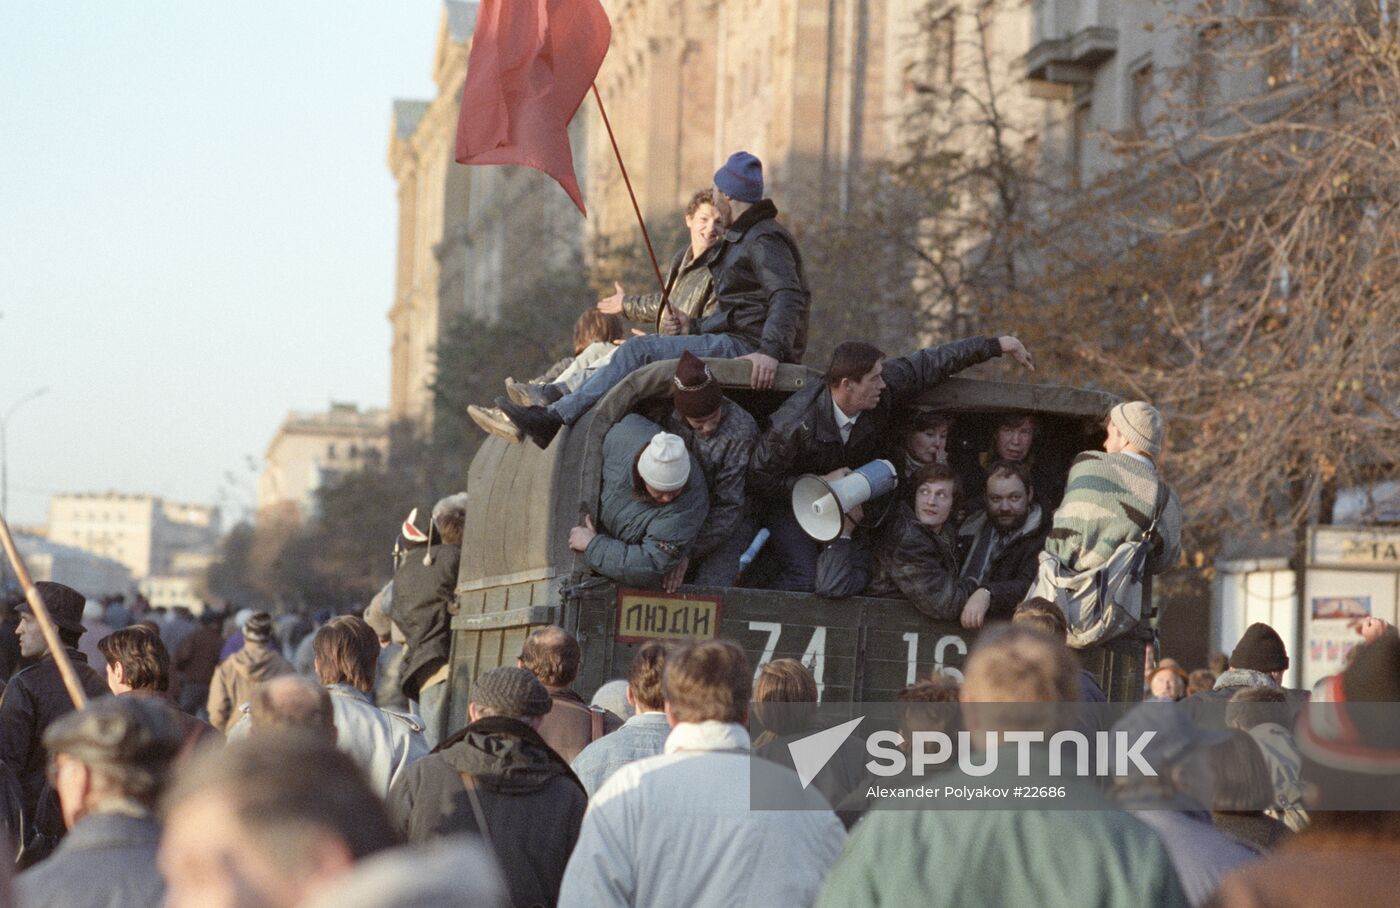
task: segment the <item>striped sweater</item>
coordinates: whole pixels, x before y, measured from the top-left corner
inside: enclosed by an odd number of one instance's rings
[[[1110,454],[1100,451],[1086,451],[1077,456],[1070,471],[1063,500],[1055,514],[1045,549],[1067,569],[1076,572],[1091,570],[1104,564],[1120,544],[1140,539],[1151,522],[1159,481],[1155,468],[1149,463],[1125,453]],[[1182,516],[1175,492],[1170,492],[1158,528],[1159,540],[1148,562],[1149,571],[1155,575],[1170,569],[1179,559]]]

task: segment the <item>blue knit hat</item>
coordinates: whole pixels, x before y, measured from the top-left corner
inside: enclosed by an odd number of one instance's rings
[[[761,201],[764,196],[762,165],[758,158],[744,151],[738,151],[731,155],[727,162],[714,174],[714,185],[728,197],[740,202],[755,203]]]

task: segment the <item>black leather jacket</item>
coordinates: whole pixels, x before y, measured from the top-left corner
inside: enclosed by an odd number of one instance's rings
[[[978,587],[977,581],[960,577],[954,534],[948,526],[937,532],[919,522],[909,504],[901,501],[893,518],[883,527],[874,551],[874,575],[866,592],[873,597],[905,597],[922,613],[936,621],[958,621],[968,599]]]
[[[849,440],[843,444],[835,419],[831,391],[825,382],[812,382],[788,398],[772,416],[769,429],[761,435],[752,457],[747,484],[750,493],[774,504],[789,502],[793,484],[800,475],[808,473],[822,475],[841,467],[856,468],[887,454],[898,445],[895,428],[898,411],[912,396],[969,367],[1002,354],[998,339],[993,337],[974,337],[916,351],[906,356],[885,359],[883,373],[886,387],[875,409],[861,413],[851,430]]]
[[[745,211],[730,227],[709,262],[717,308],[694,328],[697,333],[734,335],[752,344],[756,350],[785,363],[800,363],[805,352],[810,304],[810,296],[797,243],[788,231],[776,221],[777,208],[766,198]]]

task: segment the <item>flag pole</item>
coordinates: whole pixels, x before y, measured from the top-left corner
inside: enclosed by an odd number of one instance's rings
[[[591,87],[607,132],[635,213],[637,218],[656,278],[662,294],[661,309],[675,313],[669,302],[669,289],[662,278],[657,259],[641,212],[606,111],[595,81]]]
[[[87,706],[87,698],[41,595],[34,584],[19,553],[4,516],[0,513],[0,540],[20,582],[33,615],[38,622],[43,636],[71,699],[78,710]]]

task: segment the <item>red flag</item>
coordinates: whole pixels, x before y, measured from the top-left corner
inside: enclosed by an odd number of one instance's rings
[[[472,40],[458,124],[455,159],[460,164],[513,164],[533,167],[556,179],[585,216],[586,211],[575,174],[567,127],[593,82],[610,43],[610,23],[599,0],[482,0]]]

